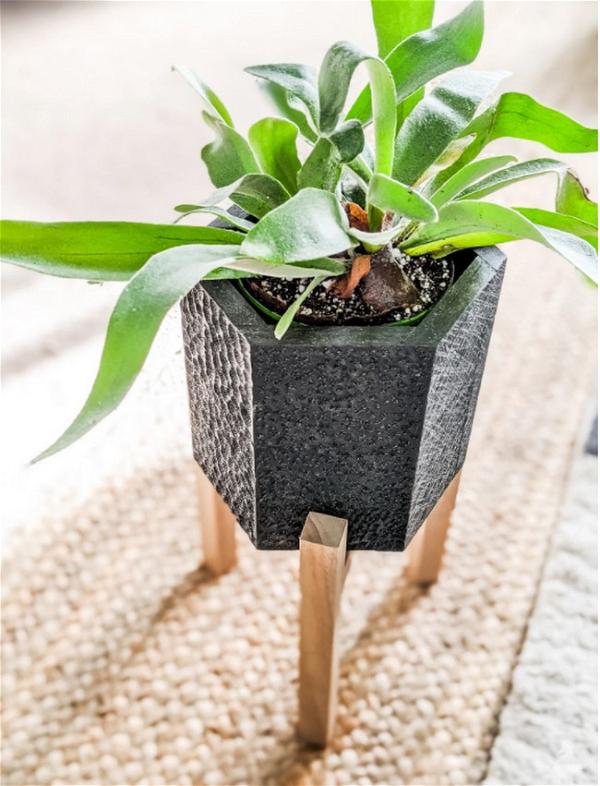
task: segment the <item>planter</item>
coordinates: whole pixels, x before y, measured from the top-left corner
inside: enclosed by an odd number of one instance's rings
[[[403,550],[463,464],[505,266],[505,256],[495,247],[462,252],[455,257],[456,282],[420,324],[414,326],[338,327],[294,326],[280,343],[273,336],[273,325],[255,309],[230,281],[211,281],[197,286],[182,302],[183,328],[189,391],[194,457],[258,549],[296,549],[304,521],[310,509],[349,519],[348,549]]]

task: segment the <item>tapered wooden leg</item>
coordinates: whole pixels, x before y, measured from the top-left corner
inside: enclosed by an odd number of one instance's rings
[[[321,747],[325,747],[333,734],[337,707],[337,688],[339,667],[337,641],[337,628],[342,590],[348,567],[346,556],[347,530],[348,520],[312,512],[307,517],[300,539],[300,587],[301,591],[300,622],[299,724],[298,729],[300,736],[306,741]]]
[[[437,580],[443,556],[446,537],[459,486],[460,476],[460,471],[451,482],[423,525],[413,539],[408,548],[408,557],[407,578],[411,583],[430,584]]]
[[[199,515],[203,538],[204,563],[215,576],[220,576],[230,571],[237,564],[237,557],[235,536],[236,520],[226,504],[197,464],[197,475]]]

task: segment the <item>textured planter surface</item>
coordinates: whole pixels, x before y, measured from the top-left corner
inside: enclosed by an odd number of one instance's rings
[[[263,549],[295,549],[308,510],[349,518],[349,549],[403,550],[464,462],[506,259],[498,249],[487,248],[457,256],[458,279],[422,323],[413,327],[294,327],[280,343],[273,337],[273,329],[229,282],[208,282],[195,288],[182,303],[194,457],[230,507],[255,545]]]

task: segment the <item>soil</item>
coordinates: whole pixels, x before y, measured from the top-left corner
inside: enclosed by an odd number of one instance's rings
[[[452,282],[453,272],[452,262],[447,259],[435,259],[428,255],[411,257],[388,245],[371,256],[370,272],[362,276],[351,294],[340,282],[340,278],[329,278],[317,287],[304,302],[295,318],[299,322],[307,324],[370,324],[374,325],[397,322],[418,317],[432,307],[441,298]],[[244,285],[254,297],[272,311],[282,314],[306,288],[312,279],[286,279],[265,277],[260,279],[245,279]],[[352,260],[348,256],[345,260],[350,274]],[[345,290],[347,297],[341,297],[337,292]]]

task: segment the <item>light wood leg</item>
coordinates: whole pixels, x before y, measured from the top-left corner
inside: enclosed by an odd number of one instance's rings
[[[339,666],[337,642],[337,627],[342,591],[349,564],[346,558],[348,520],[312,512],[308,515],[300,537],[300,587],[301,591],[300,622],[299,729],[300,736],[308,742],[321,747],[326,746],[334,731],[337,706],[337,689]]]
[[[197,464],[197,475],[199,516],[203,537],[204,564],[217,577],[230,571],[237,563],[236,543],[235,536],[236,520],[226,504]]]
[[[460,471],[451,482],[423,525],[413,539],[408,548],[408,555],[407,578],[411,583],[430,584],[437,580],[443,556],[446,537],[460,482]]]

